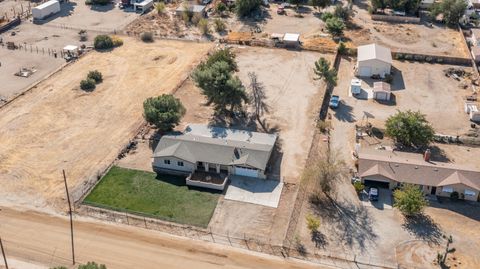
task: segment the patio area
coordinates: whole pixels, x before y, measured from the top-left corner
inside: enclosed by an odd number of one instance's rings
[[[236,176],[231,176],[229,185],[225,195],[225,199],[255,204],[270,207],[277,208],[279,202],[283,187],[283,182],[276,180],[269,180]]]
[[[228,175],[221,173],[220,174],[216,173],[209,172],[203,171],[195,171],[189,175],[186,179],[186,185],[191,186],[197,187],[206,188],[223,191],[228,181]]]

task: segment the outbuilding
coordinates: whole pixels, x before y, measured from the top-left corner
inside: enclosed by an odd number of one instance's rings
[[[42,20],[54,14],[58,13],[61,9],[59,1],[55,0],[51,0],[49,1],[32,8],[32,16],[34,20]]]
[[[300,35],[295,33],[285,33],[283,37],[283,41],[286,46],[295,47],[299,45],[300,44],[300,40],[299,39]]]
[[[390,49],[376,44],[368,44],[370,45],[359,46],[357,50],[357,62],[356,71],[358,76],[363,77],[370,77],[374,75],[377,75],[383,78],[388,74],[390,74],[392,61],[392,58]]]
[[[362,89],[361,88],[361,80],[356,78],[355,78],[351,80],[351,93],[354,95],[360,94]]]
[[[373,98],[376,100],[383,101],[389,101],[391,97],[391,85],[385,82],[374,82],[373,94]]]

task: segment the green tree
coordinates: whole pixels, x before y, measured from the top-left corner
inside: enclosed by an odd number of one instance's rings
[[[143,104],[144,110],[144,116],[146,121],[154,125],[158,128],[160,132],[164,132],[172,130],[179,123],[181,119],[185,114],[186,110],[182,104],[179,99],[170,94],[164,94],[157,97],[152,97],[145,100]]]
[[[329,0],[310,0],[310,4],[314,7],[319,10],[322,9],[326,8],[329,4],[330,6],[331,1]]]
[[[371,0],[371,4],[373,9],[375,10],[378,9],[382,9],[382,10],[386,8],[387,6],[386,0]]]
[[[198,27],[202,35],[206,35],[210,33],[210,29],[208,24],[208,20],[204,18],[201,18],[198,23]]]
[[[102,73],[97,70],[92,70],[94,71],[89,71],[88,75],[87,73],[87,78],[89,79],[93,79],[97,84],[102,82],[103,80],[103,78]]]
[[[302,0],[288,0],[289,3],[293,5],[295,5],[296,9],[298,10],[299,7],[302,2]]]
[[[216,12],[221,13],[227,10],[227,7],[223,2],[219,2],[216,6]]]
[[[214,21],[214,26],[216,31],[220,33],[226,30],[226,26],[224,22],[221,19],[217,18]]]
[[[237,16],[240,17],[244,17],[248,15],[253,11],[259,9],[261,5],[261,0],[237,0],[235,3],[235,7]]]
[[[330,86],[336,86],[337,80],[337,72],[335,69],[330,67],[330,63],[325,58],[321,57],[317,62],[315,62],[314,72],[316,76],[316,79],[322,79]]]
[[[80,265],[79,264],[78,269],[107,269],[107,268],[104,264],[100,264],[100,265],[94,262],[89,262],[85,265]]]
[[[426,121],[425,115],[421,114],[419,111],[415,112],[410,110],[403,112],[399,110],[396,114],[389,117],[386,122],[386,135],[393,138],[396,142],[408,147],[412,146],[416,147],[420,147],[428,145],[433,139],[435,134],[434,130],[427,120]]]
[[[87,79],[82,80],[80,83],[80,88],[85,91],[90,91],[96,88],[96,83],[94,79],[87,78]]]
[[[225,112],[228,106],[231,113],[236,110],[241,108],[243,104],[248,102],[248,98],[244,87],[238,77],[232,77],[231,68],[227,62],[223,61],[217,61],[211,65],[198,68],[193,72],[192,76],[196,84],[207,98],[207,104],[209,105],[214,104],[216,112]]]
[[[354,185],[354,188],[357,193],[361,193],[365,188],[364,184],[359,181],[355,181],[353,185]]]
[[[111,37],[107,35],[99,35],[95,37],[94,42],[94,48],[98,50],[107,49],[109,49],[113,47],[113,42]]]
[[[321,16],[321,20],[325,22],[329,19],[334,17],[333,13],[329,12],[324,12]]]
[[[430,15],[433,19],[440,14],[443,14],[443,16],[445,23],[451,26],[456,26],[463,15],[467,7],[466,1],[460,0],[445,0],[440,3],[436,3],[432,6],[430,11]]]
[[[224,48],[216,51],[211,55],[209,57],[206,62],[201,64],[200,68],[208,67],[212,65],[217,62],[222,61],[227,63],[229,68],[228,67],[229,71],[234,71],[237,69],[237,65],[235,59],[236,55],[235,54],[232,50],[228,48]]]
[[[420,188],[418,186],[411,184],[404,184],[401,188],[394,191],[394,207],[397,207],[404,215],[410,217],[419,214],[423,211],[424,207],[428,205],[428,202],[425,200],[424,195]]]
[[[337,17],[333,17],[326,20],[326,28],[327,30],[332,36],[337,37],[341,36],[342,35],[345,28],[345,24],[342,19],[341,19]]]

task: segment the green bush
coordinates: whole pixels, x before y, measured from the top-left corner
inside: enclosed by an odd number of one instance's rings
[[[112,42],[114,47],[118,47],[123,45],[123,40],[117,36],[111,36]]]
[[[454,191],[450,194],[450,198],[454,200],[458,200],[459,198],[459,193],[456,191]]]
[[[90,71],[87,76],[87,79],[91,79],[94,80],[97,84],[102,82],[103,80],[102,73],[97,70],[92,70],[94,71]]]
[[[337,50],[340,55],[346,55],[348,51],[348,50],[344,42],[340,42]]]
[[[162,15],[165,11],[165,4],[162,2],[160,2],[155,5],[155,10],[157,11],[158,15]]]
[[[321,223],[319,219],[314,216],[310,214],[309,213],[306,217],[307,226],[309,230],[313,233],[313,232],[317,232],[319,228]]]
[[[235,6],[236,12],[238,17],[243,17],[248,16],[251,12],[260,8],[261,4],[261,0],[238,0],[235,2]]]
[[[208,24],[208,20],[204,18],[203,18],[201,19],[200,19],[197,25],[199,29],[202,34],[203,35],[207,35],[210,31]]]
[[[113,41],[111,37],[107,35],[99,35],[95,37],[94,42],[94,48],[98,50],[101,50],[113,48]]]
[[[357,193],[361,193],[365,188],[364,184],[363,184],[359,181],[355,181],[353,185],[354,185],[355,190]]]
[[[216,30],[218,32],[222,32],[226,30],[226,26],[224,22],[220,19],[218,19],[218,18],[214,20],[215,31]]]
[[[329,19],[334,17],[334,15],[330,12],[324,12],[321,16],[321,20],[325,22]]]
[[[153,33],[151,32],[143,32],[140,36],[141,40],[144,42],[150,43],[154,41],[153,37]]]
[[[92,0],[86,0],[85,3],[85,5],[89,6],[87,5],[92,5],[92,3],[93,5]]]
[[[409,54],[406,54],[404,57],[405,60],[409,60],[409,61],[413,59],[413,56]]]
[[[397,53],[395,57],[397,60],[403,60],[404,59],[404,55],[399,53]]]
[[[216,11],[219,13],[221,13],[227,10],[227,6],[222,2],[219,2],[216,7]]]
[[[83,90],[91,90],[95,89],[96,85],[96,84],[95,80],[88,78],[83,80],[80,83],[80,88]]]

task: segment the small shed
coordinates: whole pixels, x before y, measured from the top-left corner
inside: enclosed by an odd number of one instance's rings
[[[358,76],[363,77],[370,77],[374,75],[378,75],[383,78],[385,75],[390,74],[392,62],[392,58],[390,49],[376,44],[368,44],[370,45],[359,46],[357,50],[357,62],[356,71]]]
[[[74,56],[78,56],[79,53],[78,46],[72,45],[68,45],[63,48],[63,52],[67,54],[67,55]]]
[[[291,33],[285,33],[283,37],[283,41],[286,46],[296,47],[297,46],[300,44],[300,39],[299,41],[300,35],[301,34]]]
[[[351,80],[351,93],[354,95],[360,94],[361,92],[361,80],[355,78]]]
[[[389,101],[391,97],[391,85],[385,82],[376,82],[374,83],[373,92],[373,97],[375,100],[384,101]]]

